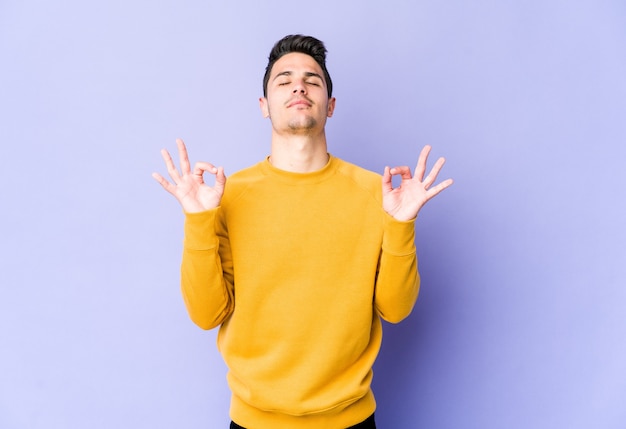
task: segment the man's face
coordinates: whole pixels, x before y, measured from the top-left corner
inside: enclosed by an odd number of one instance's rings
[[[260,98],[260,105],[263,115],[271,119],[274,130],[279,133],[300,134],[310,134],[317,130],[323,130],[327,117],[331,117],[334,109],[335,102],[334,98],[329,99],[322,69],[311,56],[300,53],[288,53],[274,63],[267,86],[267,97]]]

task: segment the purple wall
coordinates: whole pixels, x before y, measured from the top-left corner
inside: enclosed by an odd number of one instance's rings
[[[441,2],[437,1],[281,3],[277,2],[157,1],[59,2],[0,0],[0,122],[2,203],[0,233],[0,428],[226,428],[229,396],[223,363],[215,347],[215,331],[203,332],[188,320],[179,292],[178,279],[183,220],[180,208],[150,177],[152,170],[164,171],[158,150],[173,147],[176,136],[186,139],[192,158],[212,161],[233,172],[262,158],[269,150],[269,124],[258,111],[262,75],[270,46],[283,35],[297,32],[315,35],[326,42],[338,101],[327,131],[332,153],[378,172],[387,164],[414,164],[424,143],[449,159],[444,172],[457,183],[424,209],[416,226],[423,289],[414,313],[399,326],[385,325],[384,347],[374,370],[380,428],[623,428],[626,423],[626,210],[624,201],[626,185],[626,9],[622,1]]]

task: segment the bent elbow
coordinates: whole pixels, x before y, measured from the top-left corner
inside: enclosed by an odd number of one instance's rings
[[[195,309],[188,307],[188,313],[192,321],[199,327],[204,330],[209,330],[219,326],[229,317],[232,312],[230,305],[225,305],[215,309],[212,311],[207,311],[206,307],[201,310]]]
[[[412,282],[404,289],[397,290],[392,293],[382,294],[377,294],[376,301],[376,309],[381,318],[387,322],[394,324],[400,323],[410,315],[415,305],[420,289],[420,278],[417,274]]]
[[[399,309],[395,309],[391,311],[384,312],[379,309],[378,312],[381,318],[387,322],[394,324],[398,324],[405,319],[412,313],[413,305],[408,306],[410,307]]]
[[[207,305],[202,306],[194,305],[192,301],[188,300],[186,295],[185,298],[185,303],[188,314],[192,322],[203,330],[210,330],[222,324],[224,320],[230,315],[229,305],[225,305],[212,309]]]
[[[210,321],[209,320],[191,317],[192,322],[200,328],[204,330],[210,330],[216,327],[218,325],[216,325]]]

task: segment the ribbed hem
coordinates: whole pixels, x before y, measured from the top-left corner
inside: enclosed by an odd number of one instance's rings
[[[301,416],[294,416],[281,413],[263,411],[255,408],[233,395],[231,399],[230,415],[232,420],[239,425],[251,429],[343,429],[363,421],[373,414],[376,408],[376,404],[373,393],[370,389],[367,394],[356,402],[350,404],[344,408],[339,407],[328,412],[312,414]]]

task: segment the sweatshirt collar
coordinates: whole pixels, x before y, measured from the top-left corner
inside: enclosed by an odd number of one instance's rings
[[[267,176],[274,177],[284,182],[296,185],[315,183],[319,183],[333,176],[338,166],[338,159],[328,153],[329,159],[326,165],[322,168],[313,172],[303,173],[291,172],[277,168],[270,163],[268,155],[260,164],[262,172]]]

